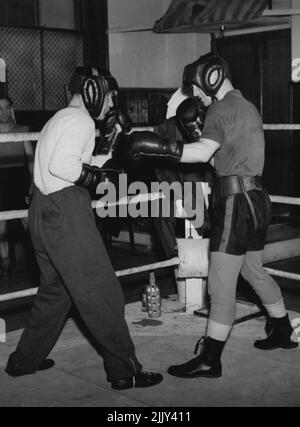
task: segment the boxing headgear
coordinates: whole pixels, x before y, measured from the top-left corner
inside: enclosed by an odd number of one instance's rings
[[[215,97],[218,91],[222,85],[226,77],[230,78],[230,74],[228,65],[226,61],[222,58],[215,54],[209,53],[201,57],[193,63],[186,66],[184,70],[183,77],[183,84],[187,86],[195,85],[201,89],[204,93],[206,95],[210,97]]]
[[[97,68],[81,67],[77,67],[69,84],[69,89],[73,95],[76,93],[81,95],[85,106],[93,118],[98,118],[101,113],[103,106],[105,97],[109,92],[118,90],[118,86],[117,82],[108,70],[101,70]]]

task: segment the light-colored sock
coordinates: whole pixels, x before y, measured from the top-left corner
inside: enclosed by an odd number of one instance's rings
[[[218,323],[210,319],[209,318],[207,329],[207,336],[213,339],[220,341],[226,341],[231,331],[232,327],[232,325],[227,325]]]
[[[287,313],[283,299],[281,299],[278,303],[270,305],[264,305],[270,317],[275,318],[281,318],[285,317]]]

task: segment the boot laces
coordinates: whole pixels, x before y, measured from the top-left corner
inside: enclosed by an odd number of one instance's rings
[[[205,338],[204,336],[200,338],[197,342],[195,347],[194,354],[197,355],[199,351],[200,346],[202,346],[202,349],[205,343]]]

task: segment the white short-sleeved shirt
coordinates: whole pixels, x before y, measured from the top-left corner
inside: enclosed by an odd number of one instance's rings
[[[95,144],[95,126],[94,122],[88,113],[76,107],[67,107],[54,115],[46,124],[41,133],[38,141],[35,155],[34,176],[34,180],[35,184],[43,194],[47,195],[52,193],[74,185],[74,183],[80,176],[83,163],[91,164],[93,151]]]

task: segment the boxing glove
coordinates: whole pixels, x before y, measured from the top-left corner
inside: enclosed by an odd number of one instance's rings
[[[205,117],[207,109],[203,104],[200,99],[195,97],[191,98],[188,98],[179,105],[176,112],[176,120],[178,128],[181,133],[185,139],[189,142],[194,142],[198,140],[201,135],[201,132],[204,126]]]
[[[122,130],[122,133],[126,133],[125,134],[130,132],[132,128],[132,122],[130,118],[121,110],[116,108],[112,108],[108,113],[105,119],[105,137],[110,137],[110,135],[114,133],[117,124],[119,124]]]
[[[85,188],[89,189],[91,191],[95,191],[97,187],[100,182],[111,182],[115,184],[118,182],[119,172],[115,169],[108,169],[100,168],[96,166],[92,166],[87,164],[82,164],[82,170],[81,175],[75,183],[75,185]]]
[[[123,133],[125,134],[129,133],[132,129],[132,121],[129,116],[119,109],[117,113],[117,123],[121,126],[122,130]]]
[[[173,141],[162,138],[153,132],[145,131],[138,132],[136,131],[124,137],[116,149],[119,158],[122,157],[128,160],[133,161],[141,159],[157,159],[177,161],[181,160],[184,143],[181,141]]]
[[[94,155],[100,154],[97,152],[101,150],[101,153],[108,153],[112,150],[118,139],[120,135],[125,135],[131,131],[132,127],[132,122],[130,118],[119,109],[113,107],[108,113],[102,126],[102,129],[100,129],[100,133],[102,134],[101,141],[98,148],[94,153]]]

